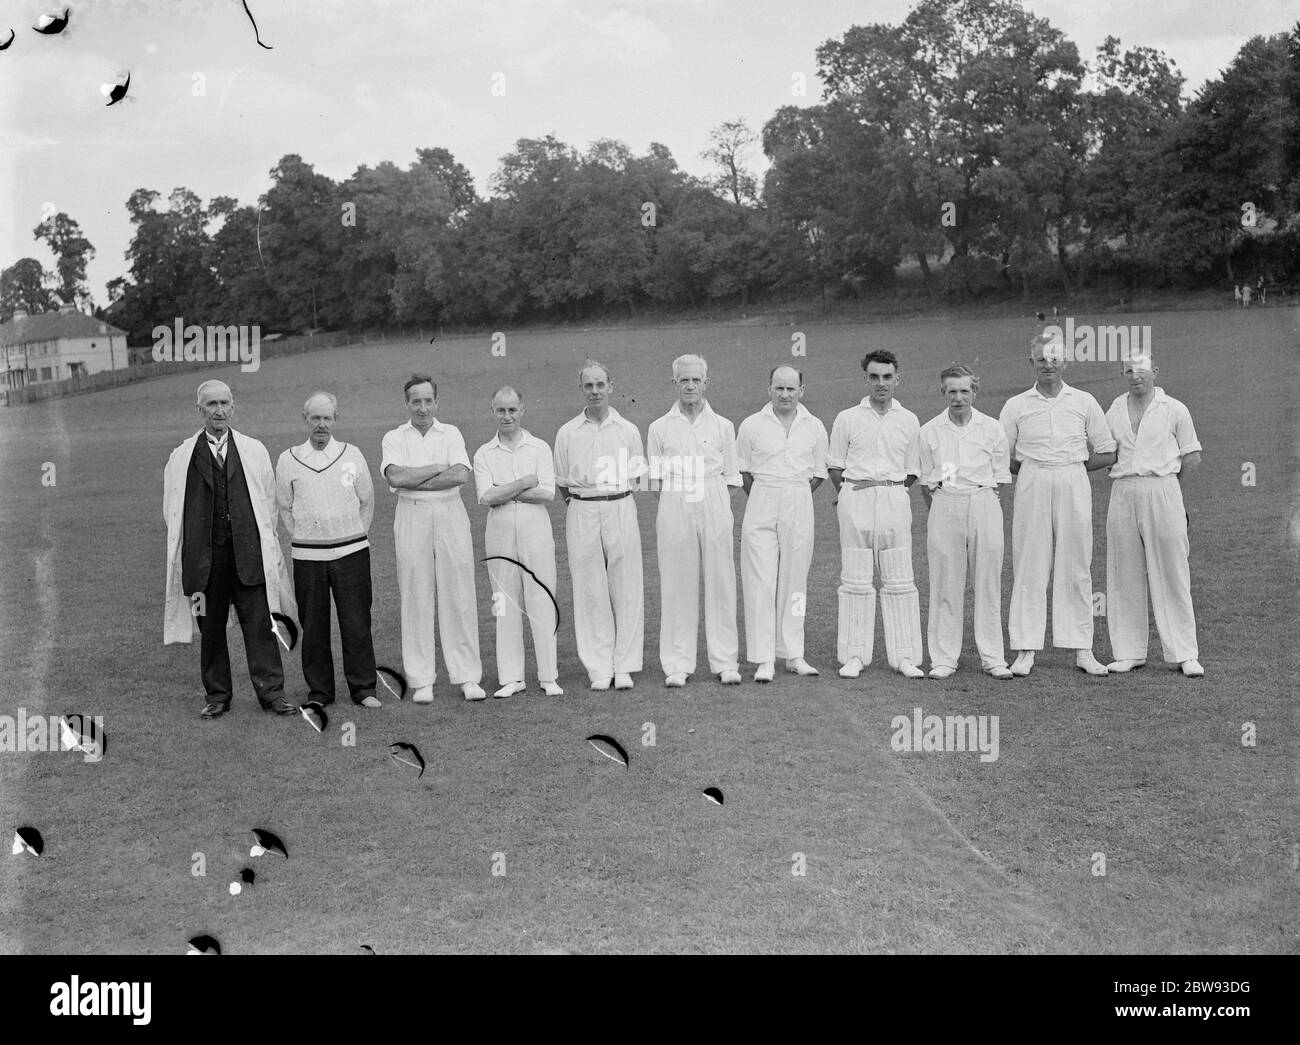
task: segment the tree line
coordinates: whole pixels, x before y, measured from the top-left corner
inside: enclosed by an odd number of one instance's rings
[[[145,344],[154,325],[183,315],[188,323],[259,324],[264,331],[575,320],[608,314],[870,294],[913,270],[930,295],[1055,295],[1063,301],[1081,289],[1222,286],[1243,280],[1294,281],[1300,271],[1300,30],[1250,39],[1223,73],[1184,102],[1184,77],[1163,53],[1107,37],[1090,63],[1061,32],[1013,0],[921,0],[901,24],[856,26],[816,50],[821,102],[779,107],[758,133],[736,119],[710,133],[708,178],[685,173],[662,143],[637,156],[621,141],[601,139],[582,152],[550,135],[517,140],[480,198],[467,171],[445,148],[421,148],[406,169],[387,161],[335,182],[292,153],[271,169],[271,188],[253,205],[221,195],[206,203],[190,190],[137,189],[126,203],[133,229],[126,274],[109,283],[111,303],[100,312]],[[60,212],[33,230],[59,259],[55,275],[27,257],[0,273],[0,316],[55,307],[55,298],[87,304],[85,264],[94,251],[72,218]],[[752,151],[760,146],[770,165],[761,181],[753,174]]]

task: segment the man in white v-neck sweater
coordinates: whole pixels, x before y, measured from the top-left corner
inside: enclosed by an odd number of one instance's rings
[[[369,707],[381,706],[375,694],[377,678],[371,631],[372,592],[368,530],[374,511],[373,484],[364,457],[356,446],[338,442],[331,434],[337,415],[337,399],[328,392],[317,392],[304,403],[303,418],[309,432],[308,442],[282,452],[276,467],[276,485],[280,519],[291,540],[295,589],[302,627],[302,666],[312,702],[334,703],[334,665],[331,648],[329,615],[331,592],[337,612],[346,678],[353,703]]]

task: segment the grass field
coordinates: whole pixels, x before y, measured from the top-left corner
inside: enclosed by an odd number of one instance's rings
[[[1074,670],[1069,654],[1047,650],[1030,678],[1001,684],[979,673],[967,614],[967,655],[953,680],[908,682],[876,663],[851,683],[834,675],[838,540],[829,484],[819,490],[807,624],[809,660],[824,672],[812,681],[778,673],[775,685],[724,688],[702,669],[685,690],[664,690],[657,655],[659,607],[653,495],[638,496],[646,581],[646,668],[632,693],[589,693],[575,649],[561,505],[550,506],[560,548],[560,699],[539,692],[470,706],[442,679],[433,705],[352,709],[343,682],[327,733],[257,711],[236,628],[230,634],[236,693],[231,715],[203,723],[197,647],[161,645],[164,544],[160,475],[169,450],[198,427],[193,391],[201,378],[222,375],[236,390],[237,428],[264,441],[272,456],[303,439],[299,404],[319,386],[340,396],[339,439],[359,444],[374,469],[382,433],[405,419],[400,384],[415,369],[432,371],[442,391],[440,419],[460,426],[471,452],[493,434],[486,398],[507,380],[526,396],[528,429],[545,440],[581,409],[575,369],[588,354],[611,365],[617,408],[644,429],[670,406],[669,361],[686,350],[708,356],[712,406],[736,422],[763,405],[768,368],[789,358],[793,328],[759,324],[509,335],[505,358],[491,356],[489,337],[335,350],[266,361],[255,375],[226,367],[0,412],[3,714],[79,711],[103,716],[109,753],[98,765],[71,754],[0,752],[0,829],[31,822],[45,833],[45,855],[2,858],[0,951],[182,953],[187,936],[208,930],[232,953],[472,952],[755,951],[954,952],[1295,952],[1300,946],[1295,550],[1288,542],[1297,427],[1294,391],[1300,311],[1284,309],[1128,315],[1126,323],[1151,323],[1161,386],[1189,405],[1206,453],[1187,489],[1203,681],[1165,670],[1153,629],[1150,666],[1133,676],[1094,679]],[[904,363],[899,399],[925,421],[940,411],[936,372],[949,360],[978,361],[986,414],[1032,382],[1024,348],[1033,320],[931,321],[806,326],[806,405],[827,423],[864,393],[857,361],[866,345],[895,348]],[[890,751],[890,719],[917,706],[930,713],[1000,716],[1000,759]],[[401,659],[391,525],[395,501],[381,486],[372,530],[376,650],[381,664]],[[247,859],[253,825],[277,831],[291,859],[260,858],[257,884],[237,898],[225,890]],[[1107,404],[1124,389],[1113,366],[1075,364],[1065,378]],[[1094,473],[1095,589],[1104,587],[1104,525],[1109,480]],[[479,566],[479,612],[486,685],[495,681],[489,586]],[[417,743],[430,767],[418,781],[386,761],[392,740]],[[925,506],[914,494],[914,560],[926,618]],[[583,741],[596,731],[620,737],[632,757],[626,771]],[[297,652],[285,658],[289,698],[305,698]],[[466,496],[478,555],[486,513]],[[709,785],[726,793],[721,808],[700,797]],[[1009,513],[1003,613],[1011,584]],[[1255,464],[1257,486],[1242,486],[1243,462]],[[356,746],[341,744],[343,723],[355,722]],[[56,486],[41,485],[44,462],[55,464]],[[1093,875],[1093,853],[1105,854],[1106,876]],[[1103,620],[1094,649],[1109,660]],[[1255,746],[1243,746],[1243,724],[1254,723]]]

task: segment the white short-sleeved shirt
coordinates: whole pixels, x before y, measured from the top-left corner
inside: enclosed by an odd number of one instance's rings
[[[744,419],[737,434],[736,451],[739,470],[753,475],[756,481],[766,480],[784,482],[827,477],[827,455],[829,440],[824,424],[801,404],[797,404],[795,419],[788,434],[770,402],[760,411]]]
[[[476,450],[473,460],[473,469],[478,501],[482,505],[484,496],[492,487],[509,483],[535,473],[539,483],[535,489],[553,497],[555,488],[552,454],[549,445],[525,431],[521,432],[519,441],[512,447],[502,440],[499,433]],[[521,504],[544,509],[540,504],[512,500],[506,504]]]
[[[1007,437],[1002,425],[992,417],[972,408],[971,418],[965,426],[955,424],[946,410],[920,427],[916,443],[920,465],[920,481],[932,489],[942,484],[944,490],[956,493],[969,493],[980,488],[994,488],[999,484],[1012,483]]]
[[[918,462],[907,454],[920,427],[918,417],[893,398],[883,416],[872,407],[870,397],[864,397],[858,405],[841,411],[836,417],[831,430],[827,460],[828,468],[842,469],[846,479],[903,481],[908,474],[918,474]]]
[[[1010,449],[1016,460],[1056,466],[1087,461],[1090,444],[1094,453],[1115,452],[1116,444],[1100,406],[1092,395],[1063,383],[1059,394],[1054,398],[1045,397],[1035,386],[1011,398],[1004,404],[999,418],[1006,433]]]
[[[601,496],[642,488],[643,484],[633,473],[638,463],[644,467],[644,448],[639,429],[610,406],[607,417],[599,425],[588,417],[585,410],[560,428],[556,435],[554,453],[555,485],[568,488],[578,496]]]
[[[735,450],[736,437],[733,422],[714,412],[706,401],[694,421],[688,419],[675,401],[667,413],[650,424],[647,435],[647,452],[650,459],[658,462],[658,474],[665,489],[679,491],[686,489],[685,484],[700,476],[707,482],[722,482],[730,486],[742,486]],[[696,459],[703,461],[702,471],[698,470],[699,466],[684,463]]]
[[[449,466],[462,465],[468,470],[471,466],[462,435],[455,426],[439,422],[435,419],[427,432],[422,435],[410,421],[386,433],[382,441],[381,475],[385,475],[389,466],[422,467],[445,461]],[[458,488],[438,491],[400,489],[389,486],[389,490],[404,500],[421,501],[437,500],[460,496]]]
[[[1178,474],[1181,470],[1182,456],[1203,449],[1196,434],[1189,410],[1181,401],[1167,395],[1162,388],[1156,387],[1135,435],[1128,414],[1128,393],[1121,394],[1113,401],[1106,414],[1107,421],[1118,446],[1118,457],[1109,474],[1113,479],[1128,476],[1165,476]]]

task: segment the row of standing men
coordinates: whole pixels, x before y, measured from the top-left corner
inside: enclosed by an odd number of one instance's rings
[[[841,677],[856,677],[873,658],[877,568],[887,664],[909,678],[923,677],[919,597],[912,574],[910,485],[919,482],[928,510],[930,678],[952,676],[961,653],[966,575],[973,574],[976,644],[983,669],[997,679],[1029,674],[1046,638],[1047,586],[1052,581],[1053,645],[1076,650],[1076,665],[1092,674],[1129,671],[1146,663],[1149,591],[1165,660],[1199,677],[1181,482],[1199,462],[1199,446],[1187,407],[1153,385],[1157,371],[1149,358],[1123,364],[1129,387],[1104,415],[1093,396],[1065,384],[1061,347],[1040,336],[1029,347],[1036,385],[1007,402],[997,420],[974,409],[979,376],[956,364],[939,376],[947,408],[924,426],[894,398],[900,370],[892,352],[870,351],[861,363],[869,395],[837,416],[831,432],[802,405],[803,374],[783,365],[769,374],[769,403],[736,428],[707,404],[707,362],[692,354],[671,365],[678,400],[650,426],[644,451],[639,430],[612,407],[613,381],[607,366],[588,360],[578,374],[586,409],[557,432],[554,451],[523,428],[522,397],[506,385],[491,398],[498,433],[469,459],[459,430],[437,420],[437,387],[431,377],[416,374],[404,387],[410,421],[384,435],[380,473],[398,499],[394,521],[404,671],[418,703],[431,702],[440,636],[447,675],[469,701],[482,699],[472,537],[459,488],[473,476],[479,502],[489,508],[484,544],[493,593],[499,698],[525,690],[524,618],[529,620],[541,688],[558,696],[554,543],[546,501],[564,497],[577,651],[595,690],[631,688],[642,663],[644,623],[641,542],[632,490],[658,487],[657,544],[661,589],[660,659],[667,686],[682,687],[695,672],[702,573],[707,663],[724,684],[740,683],[731,498],[738,486],[749,496],[742,525],[741,575],[748,658],[758,682],[772,680],[778,660],[799,676],[818,673],[804,658],[804,619],[813,540],[813,493],[827,476],[835,486],[842,556],[837,650]],[[273,475],[261,444],[229,428],[234,396],[222,382],[204,382],[198,398],[206,429],[176,448],[164,479],[169,536],[203,534],[199,541],[169,541],[167,641],[187,641],[196,591],[205,594],[201,630],[206,719],[228,711],[231,697],[224,622],[235,613],[243,626],[253,684],[264,707],[287,713],[272,613],[302,620],[304,675],[314,701],[332,703],[335,680],[328,624],[331,593],[338,613],[345,672],[353,702],[377,707],[367,532],[374,507],[373,486],[361,451],[332,437],[338,402],[318,392],[303,406],[309,441],[282,454]],[[1107,618],[1115,661],[1104,667],[1093,654],[1091,487],[1086,472],[1106,466],[1114,480],[1107,527]],[[1014,475],[1013,586],[1008,629],[1016,663],[1005,660],[1001,619],[1002,495]],[[293,580],[286,577],[273,522],[278,513],[292,544]],[[210,539],[210,569],[187,568],[185,551]],[[224,471],[240,477],[225,491],[201,480]],[[237,487],[253,492],[251,512],[239,512]]]

